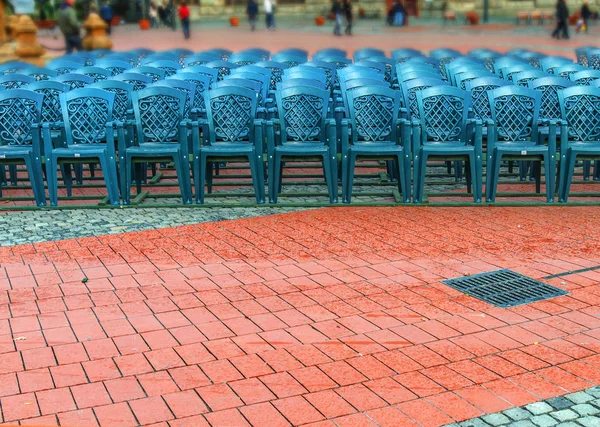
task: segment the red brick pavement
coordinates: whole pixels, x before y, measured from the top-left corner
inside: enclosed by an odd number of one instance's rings
[[[0,248],[0,388],[1,422],[24,425],[111,426],[281,426],[309,424],[313,426],[438,426],[600,384],[600,272],[596,270],[549,281],[571,292],[568,296],[509,309],[497,309],[439,283],[442,279],[507,267],[536,278],[600,264],[600,232],[597,208],[361,208],[345,207],[165,229]]]

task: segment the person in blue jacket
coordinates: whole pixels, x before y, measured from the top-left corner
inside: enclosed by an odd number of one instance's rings
[[[111,24],[113,17],[113,10],[111,6],[109,5],[108,0],[105,0],[100,8],[99,13],[100,17],[106,22],[107,26],[107,34],[110,35],[111,33]]]

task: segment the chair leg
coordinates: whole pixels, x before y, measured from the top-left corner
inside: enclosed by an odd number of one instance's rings
[[[186,183],[187,179],[189,182],[189,170],[187,170],[186,165],[188,164],[187,160],[183,161],[180,156],[173,156],[173,161],[180,188],[181,195],[183,204],[191,204],[191,197],[189,194],[189,188]]]
[[[9,165],[9,179],[12,186],[16,186],[18,183],[18,170],[16,165]]]
[[[82,185],[83,183],[83,164],[74,164],[73,169],[74,169],[75,177],[75,181],[77,185]]]
[[[136,194],[140,194],[142,191],[142,183],[147,183],[147,180],[143,178],[147,175],[147,167],[143,166],[147,164],[145,163],[134,163],[135,176],[136,190]]]
[[[207,186],[207,190],[208,194],[212,194],[213,184],[213,169],[218,166],[218,163],[215,163],[209,162],[208,165],[206,172]]]
[[[446,161],[447,174],[450,175],[452,174],[452,162],[450,161]]]
[[[0,167],[0,187],[6,184],[6,170],[4,164],[1,164]]]
[[[349,159],[348,169],[347,186],[346,203],[351,203],[354,176],[357,157],[353,152],[348,153]]]
[[[273,183],[273,188],[271,191],[273,203],[278,203],[278,196],[281,190],[281,183],[282,167],[281,156],[276,150],[273,157],[273,165],[272,167],[273,171],[273,175],[272,179]]]
[[[600,180],[600,161],[595,161],[594,163],[594,167],[593,180],[596,181]]]
[[[34,159],[30,156],[25,156],[24,159],[29,179],[31,184],[34,197],[37,206],[43,206],[45,203],[45,197],[43,197],[43,184],[40,190],[39,181],[37,176],[37,172],[34,167]]]
[[[326,161],[329,161],[331,170],[331,189],[333,198],[330,201],[333,203],[338,203],[338,179],[337,181],[338,173],[338,164],[336,155],[328,152],[329,159]]]
[[[414,198],[416,203],[422,203],[424,192],[424,185],[426,173],[427,161],[428,155],[421,151],[421,155],[420,159],[417,159],[416,163],[418,163],[417,170],[418,171],[415,177],[415,194]]]
[[[345,156],[342,152],[341,166],[341,170],[342,192],[342,202],[345,203],[349,203],[347,198],[348,176],[348,158],[347,153]]]
[[[563,182],[563,193],[560,201],[565,203],[567,202],[574,173],[576,159],[576,155],[572,153],[569,153],[567,159],[567,163],[564,175]]]
[[[496,152],[494,156],[494,159],[492,167],[493,169],[492,174],[493,172],[493,184],[490,190],[491,198],[490,196],[491,202],[495,202],[495,199],[497,194],[499,178],[500,167],[502,155],[500,153]],[[524,162],[519,162],[522,163]]]
[[[88,166],[90,171],[90,175],[91,177],[95,177],[95,164],[89,164]]]
[[[551,203],[554,202],[555,191],[555,187],[556,163],[553,158],[552,153],[550,153],[544,156],[545,175],[546,185],[547,202]]]
[[[475,167],[474,178],[473,176],[474,182],[474,188],[475,202],[479,204],[482,200],[483,175],[483,171],[482,158],[481,153],[475,153],[473,162]]]
[[[486,173],[486,201],[491,202],[492,200],[492,189],[495,185],[494,180],[495,175],[494,174],[494,159],[493,150],[489,150],[487,154]]]
[[[471,161],[468,161],[469,164],[467,165],[466,172],[466,177],[467,191],[468,193],[472,193],[472,181],[473,175],[471,172]]]
[[[194,170],[195,202],[196,204],[200,204],[200,195],[201,191],[200,187],[201,177],[201,173],[203,176],[203,170],[199,155],[194,155]]]
[[[514,169],[514,161],[510,160],[509,162],[508,160],[508,170],[509,174],[512,174]]]
[[[333,182],[334,180],[331,169],[331,165],[329,161],[328,154],[323,154],[323,163],[324,177],[328,188],[328,192],[330,203],[334,203],[334,199]]]
[[[466,168],[466,174],[470,175],[468,178],[471,182],[473,198],[475,203],[481,202],[480,188],[479,183],[477,162],[476,155],[471,155],[473,156],[469,156],[468,164]]]
[[[398,154],[397,159],[394,163],[396,167],[395,172],[398,176],[398,189],[402,195],[403,203],[410,203],[410,185],[406,181],[406,175],[404,172],[404,166],[403,159],[404,153]]]
[[[73,180],[72,177],[71,164],[67,163],[63,163],[64,168],[64,172],[63,177],[64,183],[66,187],[68,197],[72,197],[72,184]],[[79,166],[81,165],[75,165],[75,167]]]
[[[105,184],[107,188],[108,195],[111,205],[116,206],[120,205],[119,191],[117,182],[116,163],[109,158],[108,154],[99,157],[99,159],[104,178]]]
[[[206,180],[206,174],[211,173],[206,154],[204,152],[200,152],[200,171],[204,166],[204,173],[200,173],[198,177],[199,182],[196,187],[199,194],[196,196],[200,204],[204,203],[205,188]]]
[[[541,160],[536,162],[532,162],[532,170],[534,177],[536,185],[536,192],[537,194],[541,193]]]
[[[519,166],[519,177],[521,182],[523,182],[527,180],[527,162],[521,161],[518,162]]]
[[[463,162],[461,161],[456,161],[454,162],[455,176],[455,182],[458,182],[462,180],[463,174]]]
[[[47,153],[46,156],[46,167],[48,179],[47,181],[48,185],[48,190],[50,202],[51,206],[57,206],[58,200],[58,187],[57,166],[57,162],[55,157]]]
[[[584,181],[589,181],[590,175],[591,165],[591,161],[587,160],[586,160],[584,161],[583,162],[583,175]]]

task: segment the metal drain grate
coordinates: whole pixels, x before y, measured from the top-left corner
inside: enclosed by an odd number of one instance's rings
[[[464,293],[499,307],[511,307],[551,298],[567,294],[568,292],[510,270],[505,269],[442,281],[445,284]]]

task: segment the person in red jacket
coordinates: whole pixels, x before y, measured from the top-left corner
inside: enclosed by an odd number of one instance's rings
[[[183,1],[180,6],[178,11],[183,31],[184,36],[185,40],[190,38],[190,12],[188,7],[185,1]]]

